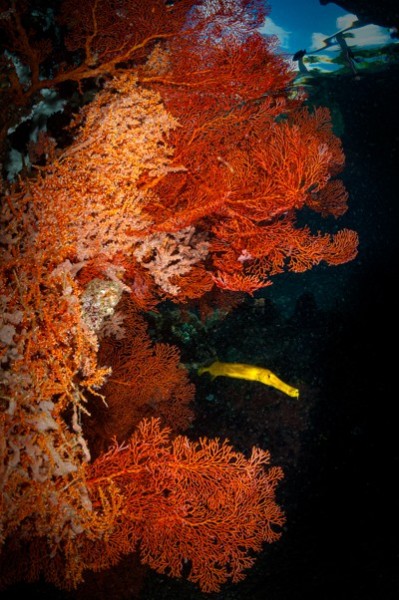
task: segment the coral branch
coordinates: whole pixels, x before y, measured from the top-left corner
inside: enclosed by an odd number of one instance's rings
[[[128,501],[125,518],[133,529],[140,527],[140,553],[143,561],[159,572],[170,572],[171,576],[180,577],[185,563],[190,565],[189,579],[199,584],[205,592],[216,591],[229,577],[235,582],[243,578],[245,570],[254,563],[250,551],[259,551],[263,542],[275,542],[279,537],[284,517],[274,498],[276,485],[282,476],[281,470],[274,467],[264,470],[270,459],[269,453],[255,448],[248,460],[226,443],[204,438],[194,443],[180,436],[169,442],[167,429],[161,430],[156,420],[142,421],[128,445],[114,448],[95,462],[88,472],[88,485],[93,490],[113,482]],[[123,547],[123,539],[117,541]]]

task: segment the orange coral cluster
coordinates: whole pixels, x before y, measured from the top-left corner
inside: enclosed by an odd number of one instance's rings
[[[128,439],[142,418],[156,415],[175,432],[187,430],[194,416],[191,404],[194,399],[195,391],[194,386],[189,380],[187,370],[180,364],[180,354],[178,348],[169,344],[159,343],[153,344],[148,334],[146,322],[133,303],[128,297],[124,297],[118,305],[118,314],[122,319],[120,336],[110,331],[110,335],[103,335],[98,355],[98,363],[111,367],[112,371],[101,391],[106,399],[106,404],[93,401],[89,403],[90,417],[84,420],[84,427],[92,453],[97,454],[108,447],[110,439],[115,439],[120,443]]]
[[[341,181],[335,178],[344,165],[344,157],[339,139],[333,135],[329,112],[325,107],[311,111],[302,109],[298,100],[291,100],[282,90],[291,82],[289,74],[260,35],[254,33],[245,44],[229,37],[226,42],[207,50],[194,48],[180,39],[171,43],[174,52],[169,52],[157,77],[152,66],[148,73],[143,68],[142,79],[159,89],[168,109],[183,127],[171,130],[170,138],[175,149],[172,164],[184,164],[186,171],[176,174],[171,172],[153,188],[164,201],[149,203],[147,209],[159,230],[178,228],[194,223],[211,231],[210,262],[213,281],[224,289],[252,292],[271,283],[270,277],[285,270],[304,271],[324,261],[332,265],[346,262],[356,257],[358,240],[356,232],[345,229],[334,235],[319,232],[313,235],[307,227],[298,228],[295,213],[306,206],[324,216],[341,216],[347,208],[347,194]],[[176,81],[185,82],[189,89],[176,85]]]
[[[70,588],[80,582],[84,570],[101,570],[115,564],[126,554],[134,552],[139,541],[141,560],[161,573],[168,571],[172,576],[179,577],[186,562],[191,562],[189,579],[199,584],[205,592],[218,591],[227,578],[236,583],[244,577],[244,571],[254,563],[251,551],[260,551],[263,542],[272,543],[280,537],[280,529],[285,520],[282,512],[275,502],[275,488],[282,475],[280,467],[269,467],[270,453],[254,448],[248,459],[225,442],[203,438],[196,443],[181,435],[170,440],[170,430],[159,426],[159,419],[141,421],[128,443],[114,446],[85,469],[83,474],[92,505],[92,511],[86,510],[81,534],[54,548],[51,557],[43,539],[28,537],[27,554],[19,559],[24,565],[11,564],[1,580],[9,582],[24,570],[32,580],[42,572],[48,580],[62,588]],[[18,544],[12,543],[8,550],[19,550]]]
[[[141,422],[127,446],[114,448],[97,460],[88,470],[88,485],[95,497],[103,485],[115,485],[125,494],[127,505],[123,517],[126,523],[119,526],[129,544],[129,537],[141,539],[140,552],[143,561],[159,572],[169,571],[174,576],[180,576],[185,562],[190,561],[191,565],[189,579],[200,584],[204,591],[218,591],[221,584],[229,578],[236,582],[243,578],[243,571],[253,564],[250,550],[259,551],[263,542],[273,542],[280,537],[279,531],[284,521],[283,513],[274,501],[275,487],[283,475],[279,467],[263,469],[270,461],[269,453],[254,448],[248,460],[225,442],[203,438],[193,443],[187,437],[179,436],[170,441],[168,429],[161,429],[157,420]],[[123,551],[124,539],[122,535],[114,540],[115,551]],[[140,531],[139,535],[133,535],[138,524]]]
[[[268,467],[269,454],[255,448],[249,460],[219,440],[175,438],[155,420],[138,420],[154,415],[182,430],[190,423],[193,389],[175,346],[151,343],[141,314],[166,298],[178,302],[219,298],[224,288],[230,291],[251,292],[270,284],[272,276],[286,269],[303,271],[320,262],[336,265],[355,257],[357,234],[344,229],[332,236],[297,226],[296,213],[303,207],[338,218],[346,209],[347,194],[336,176],[345,160],[338,140],[333,136],[327,110],[306,111],[286,93],[292,77],[282,59],[256,30],[264,15],[263,1],[202,2],[188,14],[193,2],[148,2],[105,3],[101,0],[86,2],[78,19],[74,0],[64,1],[71,50],[83,50],[81,66],[59,71],[52,83],[109,74],[103,90],[82,111],[71,126],[75,141],[34,176],[8,189],[1,213],[3,259],[0,266],[1,342],[0,459],[1,508],[0,539],[15,559],[0,576],[4,585],[17,578],[35,579],[41,572],[56,585],[70,587],[80,582],[84,570],[108,568],[140,545],[141,559],[158,571],[180,576],[184,562],[190,565],[189,577],[207,591],[217,590],[226,579],[240,580],[264,541],[275,541],[284,518],[273,497],[282,470]],[[28,65],[39,60],[28,39],[22,36],[18,49]],[[21,29],[23,23],[14,2],[8,18]],[[30,90],[45,85],[34,69]]]

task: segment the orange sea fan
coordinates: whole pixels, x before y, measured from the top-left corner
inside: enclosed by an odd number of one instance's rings
[[[11,538],[7,543],[7,552],[0,557],[0,587],[18,580],[36,581],[41,575],[59,588],[72,589],[80,583],[85,570],[99,571],[117,564],[123,556],[138,551],[141,561],[161,573],[167,572],[174,577],[182,577],[184,570],[191,581],[198,584],[204,592],[217,592],[228,579],[237,582],[245,578],[245,571],[254,564],[254,553],[261,550],[263,543],[272,543],[279,539],[285,517],[275,498],[276,486],[283,476],[281,468],[270,465],[270,453],[254,447],[248,459],[224,440],[202,438],[196,443],[181,435],[171,439],[169,428],[161,428],[159,419],[144,419],[126,443],[119,445],[114,443],[109,451],[84,468],[85,481],[90,497],[90,509],[81,511],[83,529],[72,538],[65,538],[51,551],[44,537],[29,537],[23,542]]]
[[[160,429],[159,420],[153,419],[141,422],[127,445],[114,447],[87,469],[88,484],[94,498],[98,489],[111,483],[116,485],[127,501],[127,509],[121,516],[117,538],[113,532],[98,546],[102,548],[101,561],[106,561],[110,552],[124,554],[127,546],[139,538],[141,560],[161,573],[168,572],[175,577],[182,577],[183,565],[189,565],[188,579],[199,584],[204,592],[219,591],[220,585],[230,578],[235,582],[244,578],[246,569],[255,562],[251,552],[260,550],[264,542],[272,543],[280,537],[280,528],[286,518],[275,501],[275,489],[283,474],[279,467],[268,467],[270,454],[255,447],[248,459],[225,442],[203,438],[193,443],[186,437],[178,436],[171,442],[168,429]],[[93,556],[89,545],[84,554],[86,561],[91,562]]]
[[[152,343],[148,334],[145,320],[136,310],[132,301],[125,297],[117,308],[117,312],[122,316],[124,337],[117,339],[112,336],[103,337],[98,354],[99,363],[112,368],[112,373],[101,390],[107,404],[95,400],[90,408],[91,416],[86,419],[86,431],[92,446],[95,442],[95,455],[100,448],[106,448],[114,437],[120,442],[126,440],[142,417],[157,415],[166,424],[178,431],[185,430],[194,418],[190,405],[194,398],[194,385],[189,381],[188,372],[180,363],[180,353],[177,347],[162,343]]]

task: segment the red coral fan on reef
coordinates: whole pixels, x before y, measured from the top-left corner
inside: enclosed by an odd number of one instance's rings
[[[153,344],[147,332],[147,324],[128,298],[124,298],[118,305],[118,314],[122,323],[114,333],[111,329],[109,336],[102,335],[98,357],[99,363],[111,367],[112,371],[101,391],[104,396],[104,404],[95,400],[89,403],[90,417],[85,419],[85,430],[92,452],[97,455],[99,448],[106,449],[114,438],[120,443],[128,439],[142,417],[156,416],[175,431],[185,431],[193,419],[193,412],[190,405],[194,399],[195,391],[194,385],[189,381],[188,373],[180,362],[180,353],[177,347],[169,344],[159,343]]]
[[[62,588],[69,588],[80,582],[83,571],[104,569],[118,562],[124,555],[135,551],[139,542],[141,560],[159,572],[169,572],[172,576],[180,577],[185,563],[190,562],[189,579],[199,584],[204,592],[218,591],[221,584],[230,578],[235,583],[244,577],[243,571],[255,562],[250,551],[260,551],[263,542],[274,542],[279,538],[284,515],[275,502],[275,487],[283,475],[279,467],[266,467],[270,461],[269,452],[254,448],[248,460],[225,442],[202,438],[196,443],[181,435],[170,440],[170,430],[160,428],[158,419],[142,421],[129,441],[120,446],[115,445],[85,469],[85,481],[91,499],[93,512],[87,511],[83,530],[73,541],[65,540],[54,548],[52,559],[42,560],[47,553],[43,539],[25,547],[28,553],[25,565],[10,565],[6,578],[12,581],[13,571],[20,575],[24,568],[34,578],[43,573],[47,580]],[[13,543],[8,550],[12,553]]]

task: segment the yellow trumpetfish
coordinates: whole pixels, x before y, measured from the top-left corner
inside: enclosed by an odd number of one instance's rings
[[[197,371],[198,375],[201,375],[206,372],[210,373],[212,379],[219,376],[224,376],[255,381],[258,381],[264,384],[275,388],[292,397],[299,398],[299,390],[285,383],[269,370],[261,367],[239,363],[227,363],[216,361],[211,364],[212,365],[200,367]]]

